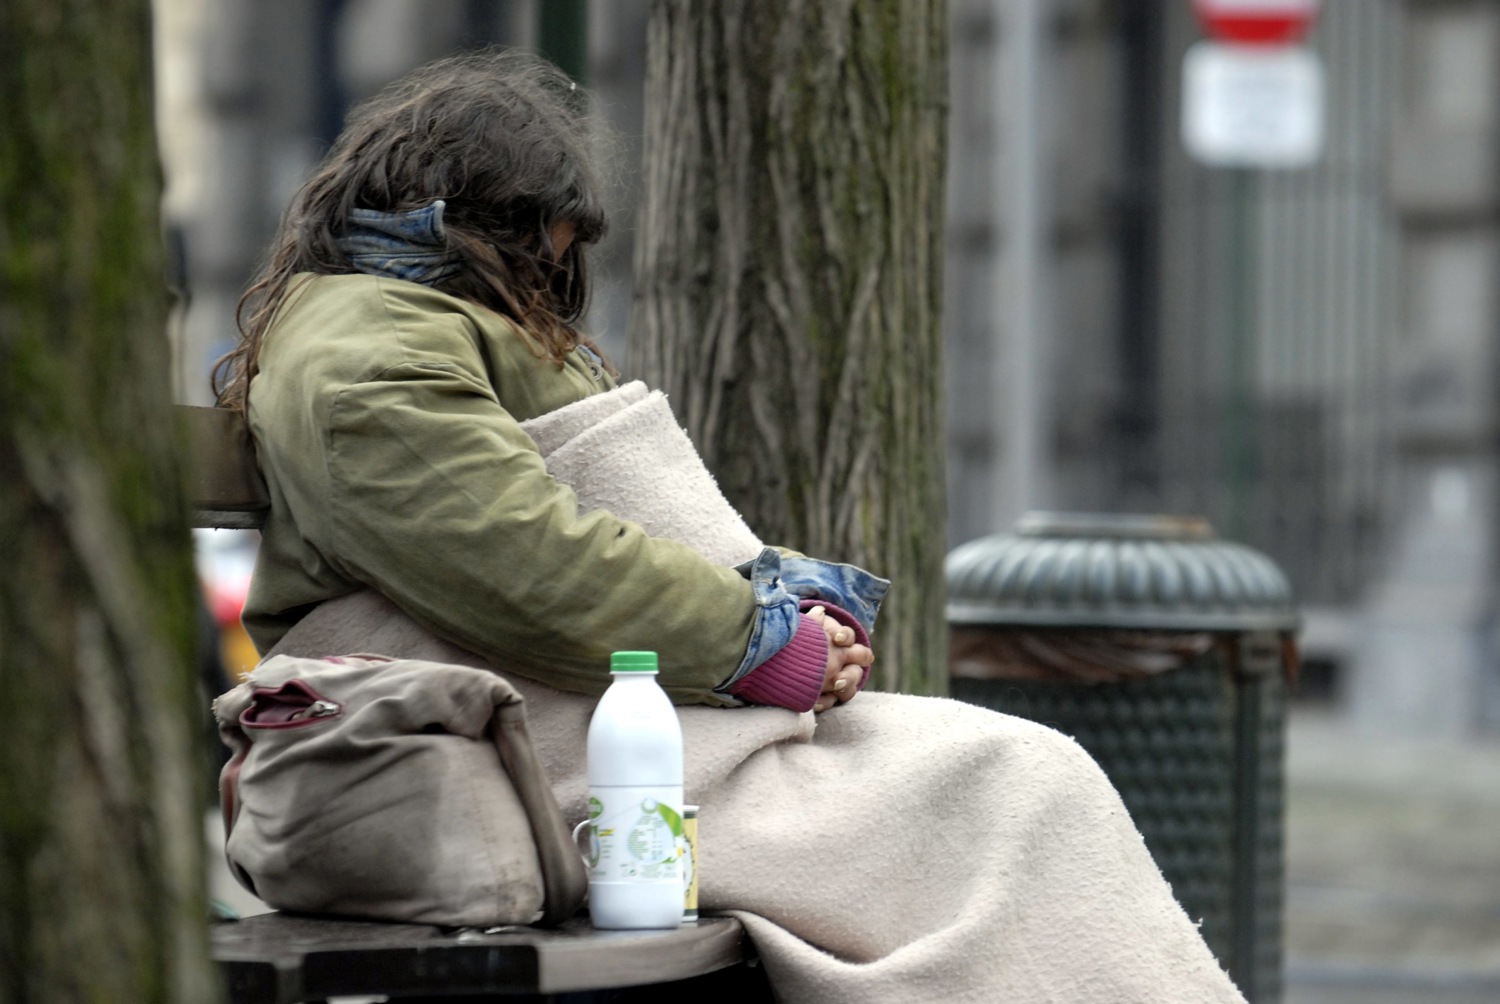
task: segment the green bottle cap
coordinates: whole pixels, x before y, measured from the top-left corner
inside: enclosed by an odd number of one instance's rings
[[[653,651],[618,651],[611,654],[611,673],[654,673],[658,672],[658,660],[657,653]]]

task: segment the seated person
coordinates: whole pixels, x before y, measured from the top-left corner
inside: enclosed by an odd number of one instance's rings
[[[1030,723],[948,700],[861,692],[875,654],[869,639],[886,583],[866,571],[769,548],[732,568],[604,510],[580,514],[573,491],[553,478],[522,422],[616,387],[613,370],[577,328],[588,294],[586,252],[607,226],[588,155],[587,123],[570,82],[544,64],[514,54],[490,53],[449,59],[418,70],[355,111],[328,156],[297,195],[245,304],[243,341],[228,360],[220,404],[246,411],[272,501],[245,618],[261,651],[289,642],[312,612],[371,590],[454,658],[471,657],[523,685],[542,755],[564,811],[580,819],[588,696],[603,692],[612,650],[656,650],[663,684],[679,703],[688,747],[688,798],[702,805],[701,905],[743,918],[783,1001],[1237,1001],[1241,998],[1175,901],[1108,780],[1069,738]],[[340,651],[369,651],[352,630]]]

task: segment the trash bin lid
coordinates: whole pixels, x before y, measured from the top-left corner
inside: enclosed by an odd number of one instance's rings
[[[948,593],[947,618],[951,625],[1009,627],[1080,627],[1204,631],[1294,630],[1300,621],[1290,583],[1275,562],[1249,547],[1217,539],[1210,524],[1202,518],[1178,516],[1036,512],[1023,515],[1012,532],[992,535],[958,546],[947,557],[945,571]]]

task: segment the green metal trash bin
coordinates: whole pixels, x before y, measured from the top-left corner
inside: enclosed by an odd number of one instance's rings
[[[1111,778],[1180,902],[1251,1004],[1276,1004],[1282,997],[1284,730],[1288,679],[1295,669],[1295,632],[1300,621],[1290,587],[1279,567],[1255,550],[1216,539],[1206,520],[1165,516],[1031,513],[1015,529],[954,548],[946,561],[953,697],[1055,727],[1077,739]]]

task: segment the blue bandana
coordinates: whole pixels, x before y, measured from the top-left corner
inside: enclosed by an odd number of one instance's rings
[[[447,234],[443,223],[444,200],[438,200],[422,208],[397,213],[360,209],[351,209],[347,232],[337,240],[337,245],[350,259],[354,267],[364,273],[434,286],[457,275],[460,268],[458,255],[448,248]]]

